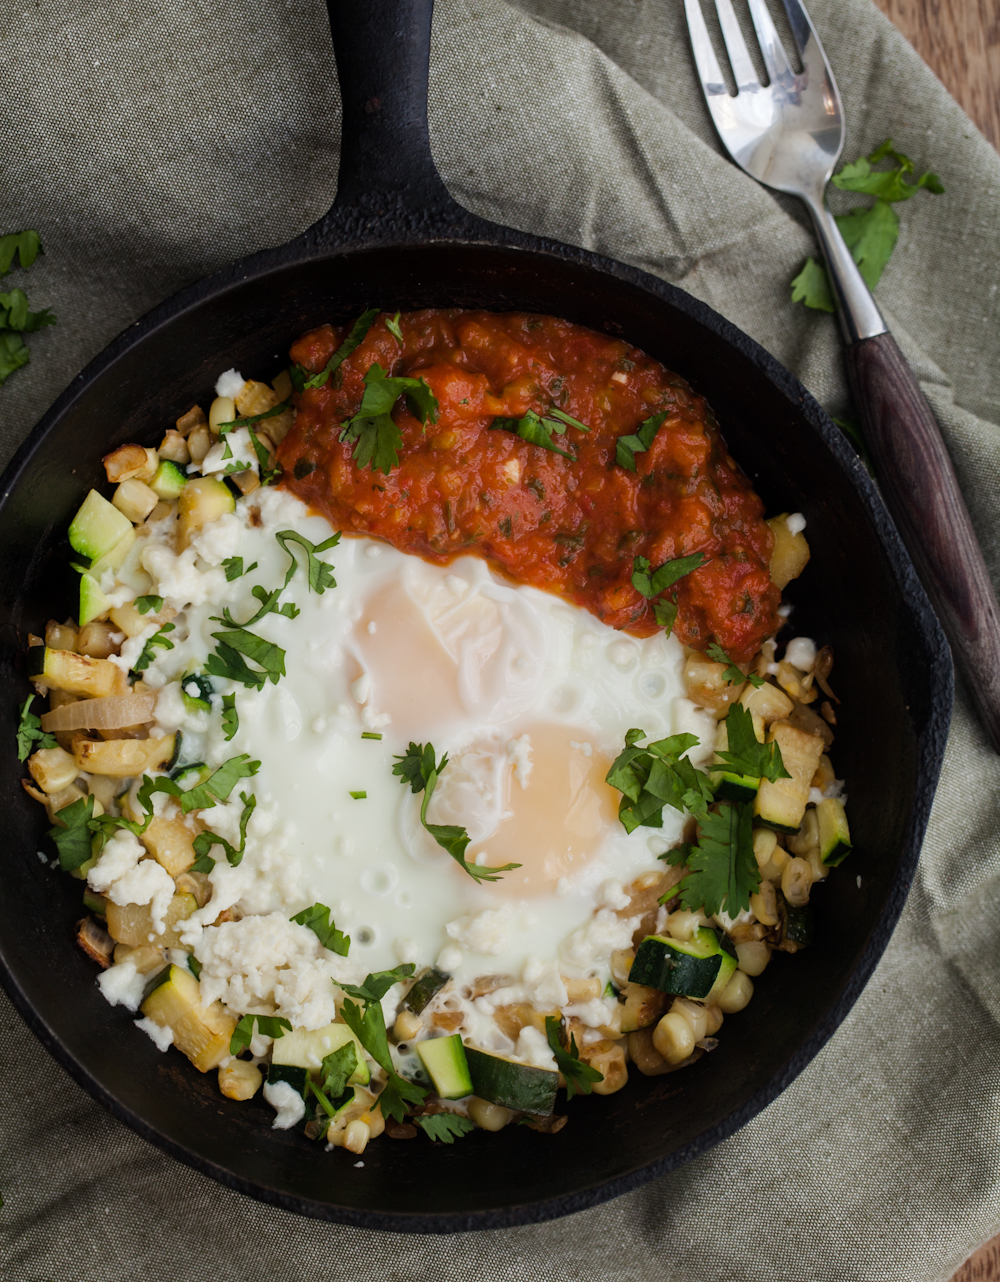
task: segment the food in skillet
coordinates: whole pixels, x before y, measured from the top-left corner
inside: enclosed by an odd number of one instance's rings
[[[28,672],[49,711],[24,704],[19,742],[63,868],[86,883],[79,943],[100,965],[103,996],[131,1010],[161,1050],[174,1044],[232,1100],[264,1094],[275,1119],[358,1155],[382,1130],[450,1142],[475,1127],[496,1131],[513,1121],[558,1131],[557,1092],[611,1094],[639,1073],[669,1073],[714,1048],[724,1017],[742,1010],[775,951],[792,953],[810,941],[809,889],[851,850],[840,785],[828,754],[835,722],[830,651],[801,636],[776,647],[787,614],[779,593],[809,560],[801,515],[763,519],[762,504],[726,450],[707,406],[677,376],[626,343],[547,316],[431,310],[399,316],[367,312],[352,327],[307,333],[272,386],[223,373],[208,411],[190,409],[155,449],[125,444],[104,459],[112,498],[91,491],[69,529],[81,571],[78,617],[29,639]]]

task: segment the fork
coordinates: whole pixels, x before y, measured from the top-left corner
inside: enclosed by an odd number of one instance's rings
[[[846,350],[849,380],[883,496],[940,618],[981,719],[996,751],[1000,751],[1000,609],[945,445],[928,402],[888,328],[825,202],[825,189],[844,146],[843,108],[831,67],[807,13],[798,0],[782,0],[802,66],[800,74],[793,70],[764,0],[747,0],[769,84],[761,86],[730,0],[714,1],[738,93],[729,94],[698,0],[684,0],[695,62],[710,114],[725,147],[736,164],[761,184],[803,199],[810,213],[828,270]]]

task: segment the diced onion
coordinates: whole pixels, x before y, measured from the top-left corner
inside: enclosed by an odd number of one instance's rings
[[[81,729],[114,730],[148,723],[153,719],[157,694],[150,692],[130,695],[100,697],[68,703],[43,714],[41,722],[43,731],[56,733]]]

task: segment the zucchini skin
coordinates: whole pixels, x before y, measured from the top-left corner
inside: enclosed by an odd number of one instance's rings
[[[450,977],[432,966],[420,976],[412,986],[403,1001],[403,1007],[418,1015],[422,1013],[436,995],[448,981]]]
[[[715,943],[715,951],[707,955],[690,952],[684,945],[661,936],[647,936],[640,945],[629,974],[629,982],[655,988],[664,993],[700,999],[706,997],[715,985],[723,965],[723,954],[714,931],[702,930],[699,934],[711,935]]]
[[[781,932],[782,938],[803,947],[809,946],[814,942],[815,934],[814,916],[811,905],[807,904],[801,907],[792,907],[781,895],[779,905],[782,927]]]
[[[554,1109],[559,1077],[557,1072],[518,1063],[466,1046],[466,1055],[471,1079],[475,1094],[481,1098],[504,1107],[541,1116],[549,1116]]]
[[[298,1093],[304,1097],[306,1092],[307,1070],[298,1066],[277,1064],[271,1063],[268,1069],[267,1082],[271,1084],[279,1082],[285,1082],[292,1086]]]

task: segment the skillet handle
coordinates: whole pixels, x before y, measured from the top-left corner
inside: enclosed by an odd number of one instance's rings
[[[421,213],[422,221],[458,208],[446,190],[432,159],[427,120],[428,71],[433,0],[327,0],[343,108],[338,189],[331,215],[388,204],[385,213]]]

